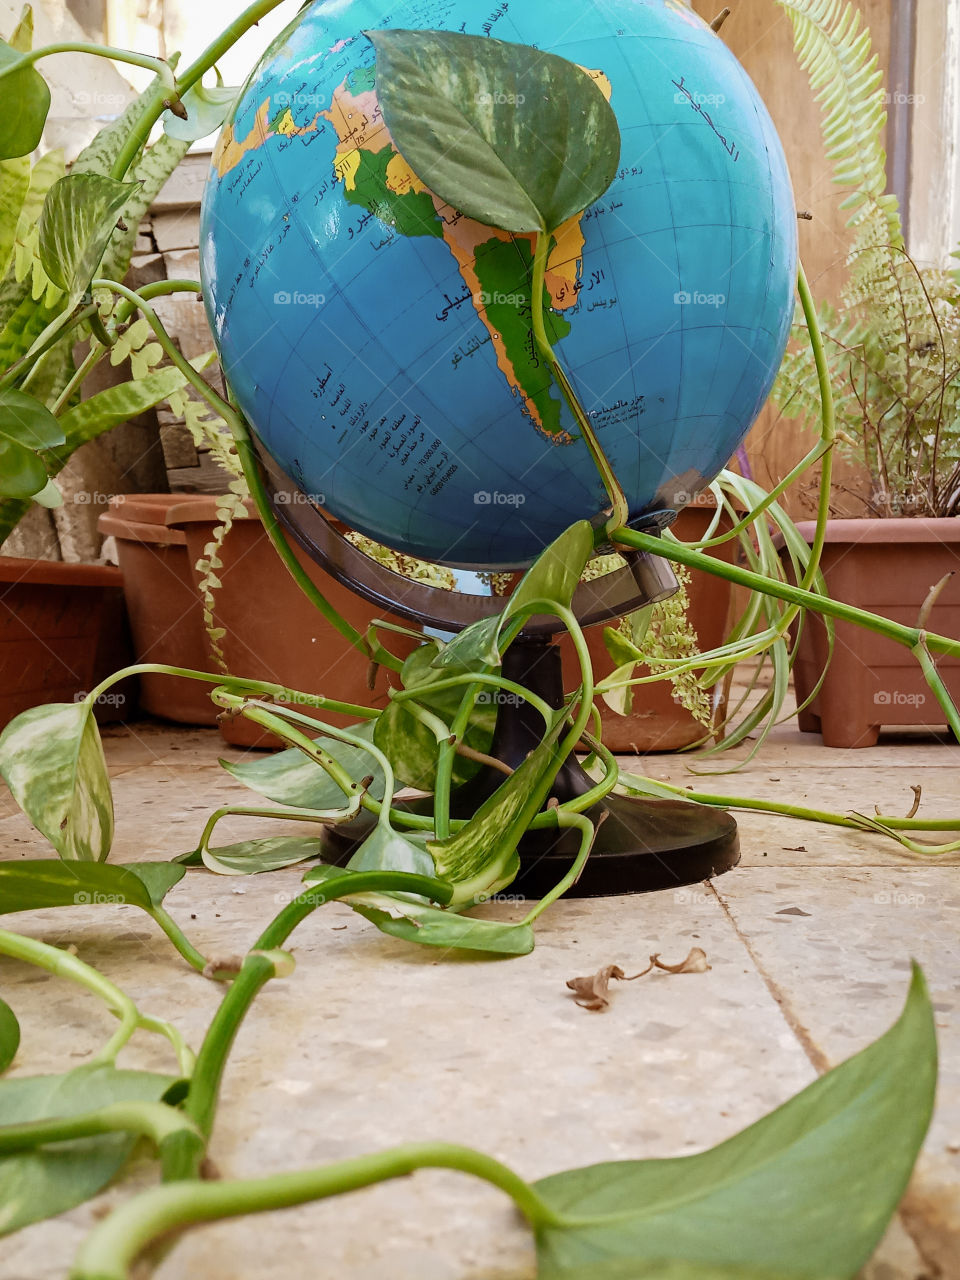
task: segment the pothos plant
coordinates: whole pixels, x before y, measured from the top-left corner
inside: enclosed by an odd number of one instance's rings
[[[138,1137],[153,1145],[164,1184],[135,1195],[98,1225],[80,1250],[71,1273],[77,1280],[120,1280],[139,1258],[147,1267],[187,1225],[320,1199],[427,1167],[456,1168],[491,1183],[512,1197],[534,1233],[543,1280],[656,1276],[674,1280],[850,1277],[868,1259],[898,1203],[929,1122],[937,1068],[932,1012],[921,974],[915,973],[902,1017],[884,1037],[749,1129],[712,1151],[674,1161],[626,1161],[569,1171],[530,1184],[496,1160],[453,1144],[415,1144],[314,1169],[237,1180],[202,1177],[225,1062],[240,1023],[263,985],[293,968],[286,942],[317,907],[342,900],[384,932],[423,945],[518,956],[533,949],[533,922],[574,882],[593,846],[595,804],[624,780],[637,791],[657,789],[648,779],[622,779],[615,759],[589,731],[598,689],[571,599],[595,550],[637,547],[750,587],[753,602],[727,645],[713,653],[675,658],[670,669],[714,682],[734,663],[777,647],[803,607],[878,630],[913,649],[954,727],[960,724],[930,655],[960,652],[960,642],[897,624],[828,599],[819,588],[817,568],[826,503],[812,549],[787,538],[799,586],[767,573],[766,522],[791,477],[770,494],[729,475],[723,484],[750,513],[705,544],[757,530],[747,566],[719,563],[698,548],[628,530],[625,498],[546,335],[541,286],[550,230],[600,197],[612,178],[620,146],[616,118],[578,67],[524,47],[435,32],[377,32],[377,90],[392,136],[423,182],[460,209],[506,230],[535,237],[532,333],[583,433],[610,495],[609,518],[600,533],[580,520],[545,550],[495,615],[448,640],[426,639],[403,663],[388,650],[390,628],[376,624],[362,637],[334,611],[302,570],[270,508],[243,417],[178,352],[146,297],[104,273],[102,261],[116,207],[71,185],[72,216],[60,219],[59,262],[70,264],[74,292],[113,299],[111,315],[140,316],[184,380],[231,432],[236,459],[280,558],[318,608],[368,657],[399,672],[386,711],[258,681],[154,665],[131,668],[206,681],[218,706],[270,730],[289,745],[277,756],[228,768],[274,805],[219,808],[206,823],[196,847],[172,864],[109,864],[114,808],[93,706],[121,671],[77,703],[39,706],[15,719],[0,737],[0,768],[12,794],[59,858],[0,864],[0,911],[124,901],[148,913],[194,970],[230,983],[196,1057],[175,1027],[140,1010],[132,998],[79,958],[20,934],[0,930],[0,953],[71,979],[101,997],[120,1025],[91,1064],[58,1077],[17,1077],[0,1083],[0,1229],[10,1231],[88,1199],[119,1172]],[[260,873],[310,860],[303,891],[268,923],[238,966],[224,969],[199,952],[163,905],[165,894],[199,863],[220,874]],[[526,700],[542,718],[541,742],[468,819],[451,816],[451,788],[490,758],[490,708],[478,695],[492,688]],[[502,656],[531,616],[546,612],[569,632],[580,663],[580,685],[557,710],[500,674]],[[580,850],[559,883],[516,923],[469,916],[469,907],[512,882],[520,837],[536,828],[575,830]],[[373,825],[345,868],[319,864],[320,840],[296,835],[222,846],[213,843],[217,824],[227,812],[331,826],[353,819],[363,809]],[[180,80],[166,63],[106,181],[120,185],[155,121],[199,84],[204,69],[272,4],[253,4]],[[581,99],[590,119],[588,156],[579,142],[575,193],[563,181],[571,160],[548,174],[529,140],[550,133],[550,101]],[[39,56],[0,46],[0,77],[14,80],[26,108],[0,137],[10,154],[33,147],[44,112]],[[123,1070],[117,1055],[139,1031],[163,1035],[177,1058],[176,1075]],[[546,805],[557,771],[582,742],[589,743],[598,780],[587,796]],[[814,453],[828,471],[834,429],[828,378],[809,292],[801,273],[799,288],[824,393],[822,441]],[[477,81],[495,90],[506,74],[518,88],[514,107],[472,118],[462,88],[476,101]],[[783,811],[857,827],[874,826],[919,849],[904,832],[930,822],[823,814],[782,806]],[[643,619],[638,619],[604,692],[635,685],[634,664],[643,658]],[[0,1004],[0,1070],[18,1052],[19,1028],[12,1010]],[[440,153],[425,141],[429,115],[458,122],[456,145]],[[432,808],[417,813],[396,803],[397,789],[408,783],[432,795]],[[306,715],[297,706],[353,717],[345,730]],[[28,377],[42,353],[38,348],[20,364],[15,380]]]

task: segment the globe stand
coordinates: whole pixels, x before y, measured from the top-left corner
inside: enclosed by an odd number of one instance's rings
[[[641,799],[610,795],[586,812],[592,822],[600,822],[593,850],[570,896],[590,897],[661,890],[690,884],[727,871],[740,860],[737,823],[728,814],[684,801],[668,799]],[[545,828],[527,831],[519,843],[520,870],[509,891],[537,899],[554,886],[568,870],[580,845],[578,831]],[[504,654],[503,675],[542,697],[551,707],[560,708],[563,700],[560,651],[555,642],[521,635]],[[500,701],[490,754],[514,770],[542,739],[542,719],[531,703],[511,698]],[[469,818],[504,780],[504,773],[484,765],[475,776],[452,792],[450,810],[453,818]],[[328,861],[344,864],[374,824],[368,815],[349,824],[324,831],[323,856]],[[572,754],[560,769],[549,794],[562,803],[584,794],[595,785]],[[430,809],[416,801],[397,805],[415,812]]]
[[[595,823],[605,814],[590,856],[570,896],[600,896],[676,888],[716,875],[736,865],[740,856],[737,826],[731,815],[685,801],[608,796],[586,812]],[[300,546],[335,578],[375,604],[417,622],[453,631],[502,610],[503,598],[440,589],[407,579],[374,561],[342,536],[330,518],[308,500],[255,440],[268,492],[279,520]],[[593,625],[671,596],[678,586],[667,562],[658,556],[625,552],[626,568],[578,585],[571,605],[582,626]],[[503,656],[503,674],[558,710],[563,704],[560,652],[553,640],[557,619],[540,615],[531,618]],[[510,889],[534,899],[552,888],[569,868],[580,844],[576,831],[546,828],[527,831],[519,843],[520,870]],[[490,755],[514,770],[541,740],[542,718],[527,700],[500,700]],[[483,765],[476,775],[451,793],[451,817],[468,819],[504,780],[503,772]],[[324,859],[342,866],[373,827],[373,819],[365,813],[350,823],[324,831]],[[550,795],[561,802],[585,794],[594,784],[571,753],[555,779]],[[399,802],[413,812],[432,812],[432,800]],[[657,528],[673,517],[673,512],[646,517],[646,526]]]

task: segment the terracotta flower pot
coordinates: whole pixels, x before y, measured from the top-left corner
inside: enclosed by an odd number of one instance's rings
[[[960,570],[960,518],[831,519],[821,564],[830,596],[876,613],[908,626],[914,626],[929,589],[946,574]],[[802,731],[822,733],[824,745],[835,747],[868,747],[876,744],[881,726],[946,726],[946,718],[909,650],[895,642],[849,623],[837,621],[834,653],[823,684],[814,702],[798,715]],[[813,690],[827,660],[827,634],[820,617],[808,613],[794,667],[797,701],[802,703]],[[960,573],[956,573],[940,594],[927,623],[928,630],[960,637]],[[954,700],[960,700],[960,659],[940,657],[937,666]],[[808,522],[797,526],[809,541],[814,525]]]
[[[130,656],[120,570],[110,566],[41,561],[0,556],[0,728],[19,713],[39,704],[74,701],[85,694],[110,672],[128,664]],[[127,717],[136,701],[135,681],[113,687],[95,709],[98,719],[107,721]]]
[[[167,517],[171,509],[199,499],[207,512],[209,500],[201,495],[148,494],[131,496],[119,495],[110,500],[110,508],[97,522],[100,532],[115,539],[117,558],[123,582],[137,662],[179,666],[197,670],[214,670],[204,632],[202,605],[196,590],[184,531],[170,527]],[[140,677],[140,706],[144,711],[162,718],[193,725],[216,725],[219,711],[209,699],[209,687],[191,679],[146,674]]]
[[[251,518],[236,520],[219,554],[224,566],[216,572],[223,585],[215,592],[215,623],[226,630],[221,643],[227,666],[232,673],[279,683],[307,693],[322,693],[342,701],[384,707],[393,674],[379,667],[373,692],[367,686],[369,663],[306,599],[280,561],[251,506]],[[194,497],[167,510],[167,522],[185,535],[187,557],[196,585],[200,577],[195,568],[218,523],[214,497]],[[296,547],[298,558],[324,596],[362,634],[378,615],[399,623],[404,620],[379,610],[336,581]],[[242,717],[221,719],[221,731],[228,742],[244,746],[278,746],[280,742]],[[393,634],[388,641],[392,651],[404,656],[416,646],[416,641]],[[355,718],[316,711],[302,705],[298,709],[343,727]]]
[[[634,688],[633,710],[626,716],[619,715],[600,700],[603,740],[612,751],[638,753],[675,751],[690,746],[704,735],[705,729],[687,710],[674,700],[669,679]],[[698,637],[700,649],[704,651],[720,645],[724,638],[732,586],[723,579],[693,570],[688,590],[690,605],[688,616]],[[674,527],[677,536],[686,542],[703,538],[716,511],[712,504],[698,503],[681,510]],[[593,662],[595,679],[601,680],[615,669],[603,640],[603,626],[598,625],[586,631],[587,645]],[[579,685],[579,666],[571,641],[565,636],[561,642],[565,687],[569,690]],[[732,562],[738,543],[732,540],[711,549],[710,554],[728,563]],[[720,523],[720,531],[731,528],[729,518]],[[648,674],[647,668],[639,665],[636,675]]]

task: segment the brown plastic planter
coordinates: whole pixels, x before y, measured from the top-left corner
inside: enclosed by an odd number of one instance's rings
[[[648,685],[634,687],[633,711],[627,716],[619,715],[598,699],[601,712],[603,741],[612,751],[637,753],[676,751],[689,746],[704,736],[705,729],[687,710],[674,700],[670,680],[662,680]],[[689,618],[697,634],[701,652],[716,647],[723,643],[731,595],[730,582],[693,569],[688,592],[690,601]],[[681,511],[673,527],[678,537],[686,542],[704,538],[715,511],[714,505],[697,503]],[[603,626],[595,626],[586,631],[587,646],[593,661],[595,679],[601,680],[615,669],[603,640]],[[565,688],[572,689],[579,685],[579,665],[569,637],[561,640]],[[710,554],[728,563],[732,561],[738,544],[735,539],[711,549]],[[723,517],[718,532],[731,528],[730,519]],[[637,676],[648,674],[647,668],[638,664]]]
[[[73,701],[89,691],[103,676],[127,663],[127,656],[121,573],[114,567],[0,557],[0,728],[32,705]],[[96,710],[98,720],[114,720],[127,715],[135,698],[135,686],[126,682],[113,688]]]
[[[196,591],[185,535],[181,529],[168,527],[168,514],[173,507],[180,509],[198,499],[190,495],[152,494],[111,498],[109,511],[99,518],[99,532],[115,538],[137,661],[211,671],[212,667],[204,631],[201,603]],[[154,715],[185,724],[216,725],[218,710],[209,699],[209,687],[193,680],[148,674],[141,676],[140,708]],[[210,500],[198,497],[206,512]]]
[[[322,693],[342,701],[385,707],[392,674],[379,668],[374,692],[367,688],[368,663],[306,599],[279,559],[254,513],[235,522],[219,555],[224,565],[217,572],[223,586],[215,593],[215,623],[226,630],[221,643],[230,673],[276,682],[307,693]],[[187,558],[192,567],[202,557],[218,523],[215,497],[200,497],[168,511],[166,520],[185,534]],[[362,635],[375,616],[391,618],[337,582],[297,549],[298,558],[324,596]],[[227,741],[240,746],[276,746],[278,741],[240,717],[221,721],[221,730]],[[411,651],[417,642],[397,635],[389,637],[389,647],[402,656]],[[302,705],[299,709],[344,727],[352,717],[316,712]]]
[[[928,630],[954,637],[960,636],[960,569],[960,518],[893,518],[889,519],[841,519],[829,521],[821,565],[830,597],[877,613],[908,626],[916,626],[920,609],[931,587],[947,573],[955,573],[938,598],[927,624]],[[820,732],[826,746],[856,748],[876,745],[881,726],[946,726],[946,718],[924,678],[916,659],[904,646],[852,624],[837,621],[834,653],[823,684],[813,704],[799,714],[799,727],[805,732]],[[812,691],[827,661],[827,636],[822,621],[815,614],[807,614],[794,671],[798,703],[804,701]],[[960,659],[937,658],[938,669],[955,701],[960,699]],[[798,526],[805,539],[812,539],[814,524],[804,522]]]

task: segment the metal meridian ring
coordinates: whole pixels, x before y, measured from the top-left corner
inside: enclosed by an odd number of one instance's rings
[[[483,618],[498,614],[504,607],[505,597],[446,590],[421,582],[415,582],[378,563],[346,539],[323,509],[312,503],[272,459],[254,434],[253,440],[273,509],[282,525],[309,556],[342,584],[377,606],[420,624],[455,632]],[[641,551],[620,549],[627,565],[602,577],[578,584],[571,607],[583,627],[599,624],[674,595],[678,584],[668,561]],[[523,628],[526,635],[549,636],[559,630],[556,618],[547,615],[532,616]],[[648,517],[641,524],[653,533],[662,525]]]

